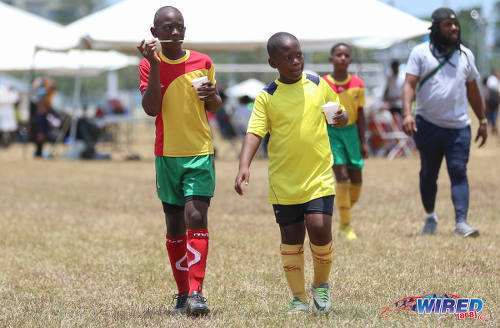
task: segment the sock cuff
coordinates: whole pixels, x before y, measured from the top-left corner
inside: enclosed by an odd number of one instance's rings
[[[333,241],[330,241],[328,244],[324,245],[314,245],[314,244],[310,242],[310,248],[312,253],[317,256],[326,256],[332,253],[333,251]]]
[[[209,239],[209,234],[208,229],[196,229],[192,230],[188,230],[188,239]]]
[[[280,250],[282,255],[299,255],[304,253],[303,244],[289,245],[291,244],[283,244],[283,242],[280,246]]]
[[[177,238],[171,237],[167,234],[166,235],[166,243],[167,247],[174,247],[182,245],[187,239],[187,235],[183,235],[183,236]]]

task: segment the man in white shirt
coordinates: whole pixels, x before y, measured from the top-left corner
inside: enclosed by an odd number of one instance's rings
[[[437,217],[434,210],[437,188],[437,178],[443,157],[445,157],[451,184],[452,199],[455,211],[455,234],[464,237],[475,237],[479,235],[479,230],[468,225],[466,221],[469,203],[469,189],[466,170],[469,155],[471,136],[470,126],[471,120],[468,115],[467,102],[469,102],[480,123],[475,141],[481,139],[479,147],[483,146],[487,138],[487,121],[485,117],[483,101],[476,81],[479,77],[472,52],[461,44],[459,23],[456,14],[450,8],[439,8],[433,12],[430,41],[416,46],[412,51],[408,61],[407,72],[403,89],[403,131],[414,138],[421,157],[420,190],[422,202],[427,215],[422,234],[435,234],[437,227]],[[416,94],[417,106],[414,117],[410,106]]]

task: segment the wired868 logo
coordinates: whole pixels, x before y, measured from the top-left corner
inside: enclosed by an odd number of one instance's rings
[[[399,300],[387,307],[382,307],[383,311],[379,314],[379,318],[385,318],[402,311],[411,311],[420,314],[455,314],[457,320],[472,318],[482,321],[486,321],[486,316],[482,313],[480,313],[483,308],[483,301],[478,298],[461,298],[452,294],[430,294],[423,296],[417,296],[407,297]]]

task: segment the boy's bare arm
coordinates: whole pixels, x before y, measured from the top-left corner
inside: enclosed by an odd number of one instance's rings
[[[360,144],[361,150],[361,154],[363,158],[368,158],[368,149],[366,145],[365,138],[365,130],[366,128],[365,123],[364,108],[360,107],[358,110],[357,126]]]
[[[142,105],[144,110],[148,115],[152,116],[156,116],[161,105],[160,63],[160,59],[156,53],[156,49],[157,45],[155,41],[151,41],[145,42],[144,39],[138,47],[137,47],[140,53],[149,61],[150,65],[150,70],[148,78],[148,84],[146,90],[142,94]]]
[[[239,170],[237,176],[235,180],[235,190],[238,194],[243,195],[244,193],[242,186],[242,183],[245,182],[245,185],[248,185],[249,179],[250,174],[249,169],[251,162],[260,144],[262,139],[261,137],[251,133],[247,133],[244,140],[240,156],[239,166]]]

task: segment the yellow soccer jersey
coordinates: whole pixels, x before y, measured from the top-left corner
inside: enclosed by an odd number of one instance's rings
[[[365,103],[365,99],[364,84],[362,80],[358,77],[354,75],[349,74],[346,80],[342,81],[338,81],[334,80],[330,73],[327,75],[323,76],[323,78],[338,95],[342,104],[344,105],[348,114],[349,119],[346,126],[351,124],[356,123],[358,116],[358,110],[364,107]]]
[[[264,88],[256,98],[253,112],[250,119],[247,132],[263,137],[269,132],[270,136],[268,147],[269,161],[269,203],[286,205],[293,204],[301,204],[317,198],[335,194],[332,168],[333,162],[326,126],[326,122],[321,106],[329,101],[339,102],[339,98],[324,80],[316,76],[303,74],[302,80],[292,84],[285,84],[276,80]]]

